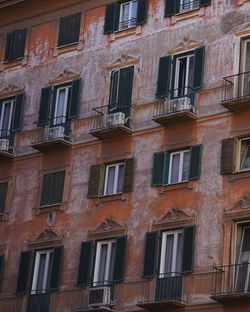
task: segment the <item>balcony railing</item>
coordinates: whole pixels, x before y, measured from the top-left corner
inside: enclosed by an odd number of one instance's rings
[[[132,19],[121,21],[119,24],[119,30],[121,30],[134,27],[136,26],[137,19],[136,18],[132,18]]]
[[[7,129],[1,129],[0,132],[0,158],[13,158],[14,156],[14,142],[15,134],[11,131]]]
[[[48,312],[50,307],[50,292],[46,290],[37,290],[35,291],[29,295],[28,299],[26,312]]]
[[[212,298],[217,301],[229,301],[246,299],[250,299],[250,274],[249,276],[250,268],[250,263],[242,263],[240,264],[228,265],[216,267],[213,268],[213,284],[212,282],[213,287],[211,299]]]

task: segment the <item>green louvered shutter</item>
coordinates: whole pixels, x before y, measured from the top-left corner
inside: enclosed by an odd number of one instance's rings
[[[62,267],[63,253],[64,247],[62,246],[57,246],[59,247],[55,247],[53,252],[52,265],[51,273],[50,288],[51,290],[55,290],[59,288],[60,282],[61,271]]]
[[[168,97],[169,89],[169,84],[171,72],[171,56],[160,57],[159,62],[158,76],[157,85],[156,98],[163,98]]]
[[[72,81],[72,91],[68,109],[68,119],[72,119],[77,117],[78,116],[80,100],[80,89],[81,79],[77,79],[77,80]]]
[[[200,47],[202,48],[195,49],[195,53],[194,70],[194,74],[193,89],[196,90],[201,89],[203,84],[204,66],[204,61],[205,51],[205,47]]]
[[[50,204],[51,192],[52,190],[53,174],[47,174],[43,176],[41,192],[40,207],[46,206]]]
[[[163,185],[167,185],[168,184],[169,176],[169,172],[170,156],[170,152],[166,151],[164,156],[164,160],[163,175],[163,179],[162,183]]]
[[[146,237],[144,253],[143,273],[143,278],[151,278],[155,275],[157,259],[158,245],[158,232],[148,232],[147,234],[146,232]]]
[[[163,178],[164,160],[165,156],[165,152],[157,152],[159,153],[154,153],[153,160],[153,164],[152,181],[152,186],[161,186],[162,184]]]
[[[165,12],[164,16],[167,17],[168,17],[172,16],[176,14],[176,0],[165,0]]]
[[[6,40],[5,51],[5,61],[8,61],[9,59],[10,51],[11,47],[12,33],[8,33],[6,36]]]
[[[125,160],[125,166],[124,177],[124,181],[123,192],[131,192],[133,190],[133,186],[134,168],[134,159],[132,158]]]
[[[108,34],[113,32],[114,30],[115,11],[115,3],[113,3],[106,6],[105,22],[104,25],[104,34]]]
[[[80,29],[81,17],[81,13],[77,13],[72,15],[63,17],[60,20],[60,25],[58,39],[58,47],[79,42]]]
[[[183,273],[191,273],[193,270],[195,242],[195,227],[194,225],[192,226],[184,227],[183,247],[182,272]]]
[[[115,31],[119,30],[120,13],[120,7],[121,9],[120,1],[116,1],[118,2],[115,2],[114,18],[114,26],[113,31]]]
[[[32,257],[32,251],[23,251],[22,253],[21,251],[21,256],[19,266],[19,270],[17,282],[17,286],[16,293],[19,294],[25,294],[28,289],[29,285],[30,273]]]
[[[5,211],[6,200],[7,198],[8,186],[8,182],[3,182],[1,183],[0,184],[0,215],[3,215]]]
[[[113,281],[115,282],[119,282],[123,281],[124,277],[125,261],[126,254],[127,236],[121,236],[116,239],[115,255],[115,259],[113,277]]]
[[[137,25],[139,25],[144,24],[147,20],[148,4],[148,0],[138,0],[137,18]]]
[[[195,145],[191,146],[190,151],[190,161],[189,176],[189,180],[195,180],[200,178],[201,168],[202,149],[202,145],[200,143],[199,145]]]
[[[102,194],[103,185],[104,175],[105,166],[103,165],[92,165],[90,168],[90,174],[88,188],[88,198],[97,197]]]
[[[211,4],[211,0],[200,0],[200,7],[204,7],[212,5]]]
[[[130,116],[130,112],[132,96],[133,82],[134,70],[134,66],[129,66],[131,67],[122,68],[120,71],[118,97],[118,111],[123,112],[125,113],[126,117]]]
[[[233,173],[235,170],[235,158],[236,140],[233,138],[227,138],[229,139],[224,139],[222,140],[221,159],[221,175]]]
[[[52,89],[52,87],[45,87],[47,88],[43,88],[41,94],[40,106],[39,113],[38,126],[43,126],[47,125],[48,121],[49,112],[50,112]]]
[[[5,260],[5,256],[6,255],[2,254],[0,256],[0,280],[1,282],[3,278],[4,264]]]
[[[81,247],[79,263],[78,271],[77,284],[78,286],[85,287],[89,284],[90,280],[92,266],[93,252],[94,245],[93,241],[86,241],[81,243]]]
[[[15,132],[20,131],[22,127],[23,112],[24,100],[24,93],[23,93],[16,95],[15,106],[13,117],[12,128],[12,130]]]
[[[60,171],[62,172],[57,172],[52,174],[51,194],[50,199],[50,204],[58,204],[62,203],[64,186],[65,175],[65,171]]]

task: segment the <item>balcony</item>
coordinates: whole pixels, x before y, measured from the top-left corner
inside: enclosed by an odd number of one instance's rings
[[[28,297],[26,312],[45,312],[49,311],[50,305],[50,297],[51,293],[49,291],[45,290],[36,290],[35,293],[31,293]]]
[[[48,123],[49,124],[43,127],[39,127],[35,122],[33,133],[33,137],[31,146],[35,149],[43,153],[53,149],[62,148],[68,148],[72,146],[71,139],[71,122],[66,120],[66,117],[60,116],[61,117],[50,118]]]
[[[0,129],[0,161],[4,160],[13,159],[14,157],[14,140],[15,134],[11,132],[12,131],[6,129],[2,129],[1,131]]]
[[[174,272],[170,273],[160,274],[156,279],[146,282],[143,293],[143,298],[137,305],[142,308],[148,311],[164,311],[170,308],[180,308],[185,306],[185,302],[183,300],[183,281],[184,277],[181,273]]]
[[[161,99],[155,104],[154,109],[154,113],[153,120],[161,125],[166,126],[182,122],[188,121],[192,121],[196,120],[197,116],[195,106],[195,92],[189,87],[185,87],[185,90],[175,89],[169,93],[169,95],[167,98]]]
[[[213,268],[213,291],[211,297],[213,299],[220,302],[225,303],[250,301],[250,285],[249,280],[250,282],[249,275],[250,263],[243,263],[241,264],[229,265],[221,266]]]
[[[233,112],[239,112],[246,111],[250,110],[250,71],[226,77],[223,78],[222,89],[222,94],[221,105]]]
[[[108,105],[99,107],[93,109],[91,118],[90,123],[90,134],[102,140],[126,135],[130,135],[132,132],[132,125],[131,110],[131,106],[124,107],[120,107],[114,110],[110,110]]]

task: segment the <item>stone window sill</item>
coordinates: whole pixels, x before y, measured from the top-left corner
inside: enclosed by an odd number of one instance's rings
[[[246,178],[250,178],[250,170],[246,170],[244,171],[239,171],[229,175],[229,181],[232,182],[242,179]]]
[[[41,207],[36,208],[34,214],[37,215],[45,213],[49,213],[51,211],[64,211],[65,203],[60,203],[58,204],[54,204]]]
[[[57,54],[61,54],[69,52],[76,50],[78,50],[80,42],[75,42],[67,45],[59,46],[56,48],[56,52]]]
[[[159,189],[159,194],[162,194],[169,191],[179,190],[188,189],[192,189],[193,187],[193,182],[191,181],[185,181],[187,182],[183,182],[172,184],[170,184],[165,186],[161,186]]]
[[[193,19],[195,17],[204,16],[205,14],[205,9],[203,6],[202,8],[198,8],[193,10],[182,12],[179,13],[173,16],[171,16],[170,23],[171,24],[175,24],[184,20]]]
[[[24,65],[23,62],[24,58],[22,57],[17,59],[6,61],[3,62],[3,69],[8,69],[19,66]]]
[[[98,199],[96,199],[96,205],[98,205],[102,203],[116,201],[126,201],[126,195],[125,193],[121,193],[119,194],[108,195],[104,196],[98,197]]]
[[[108,41],[114,41],[116,39],[125,37],[129,36],[133,34],[137,34],[136,35],[141,33],[141,26],[140,25],[126,29],[118,30],[110,34],[108,38]]]

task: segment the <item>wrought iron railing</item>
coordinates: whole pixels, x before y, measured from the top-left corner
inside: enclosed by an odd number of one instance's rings
[[[32,291],[28,298],[27,307],[26,312],[48,312],[50,307],[50,298],[51,294],[50,291],[42,289],[40,290]]]
[[[194,0],[188,1],[182,0],[184,1],[180,1],[180,3],[179,10],[178,10],[180,13],[193,10],[198,9],[200,5],[200,1],[198,0]]]
[[[223,78],[222,85],[222,102],[230,101],[245,98],[249,96],[250,96],[250,71],[242,73],[241,73],[234,75],[228,76]]]
[[[43,143],[41,142],[46,142],[58,139],[63,139],[69,141],[71,141],[71,121],[67,120],[65,116],[56,116],[58,117],[49,118],[48,121],[47,125],[43,126],[39,126],[38,123],[35,123],[33,133],[32,144]]]
[[[134,27],[136,26],[137,20],[136,18],[132,18],[132,19],[121,21],[119,24],[119,30],[121,30]]]
[[[229,296],[236,296],[248,294],[250,295],[250,278],[249,273],[250,267],[250,263],[242,263],[238,264],[228,265],[215,267],[213,268],[212,291],[212,297]]]
[[[0,151],[8,152],[9,153],[13,153],[14,151],[14,141],[15,133],[8,129],[0,129]]]

